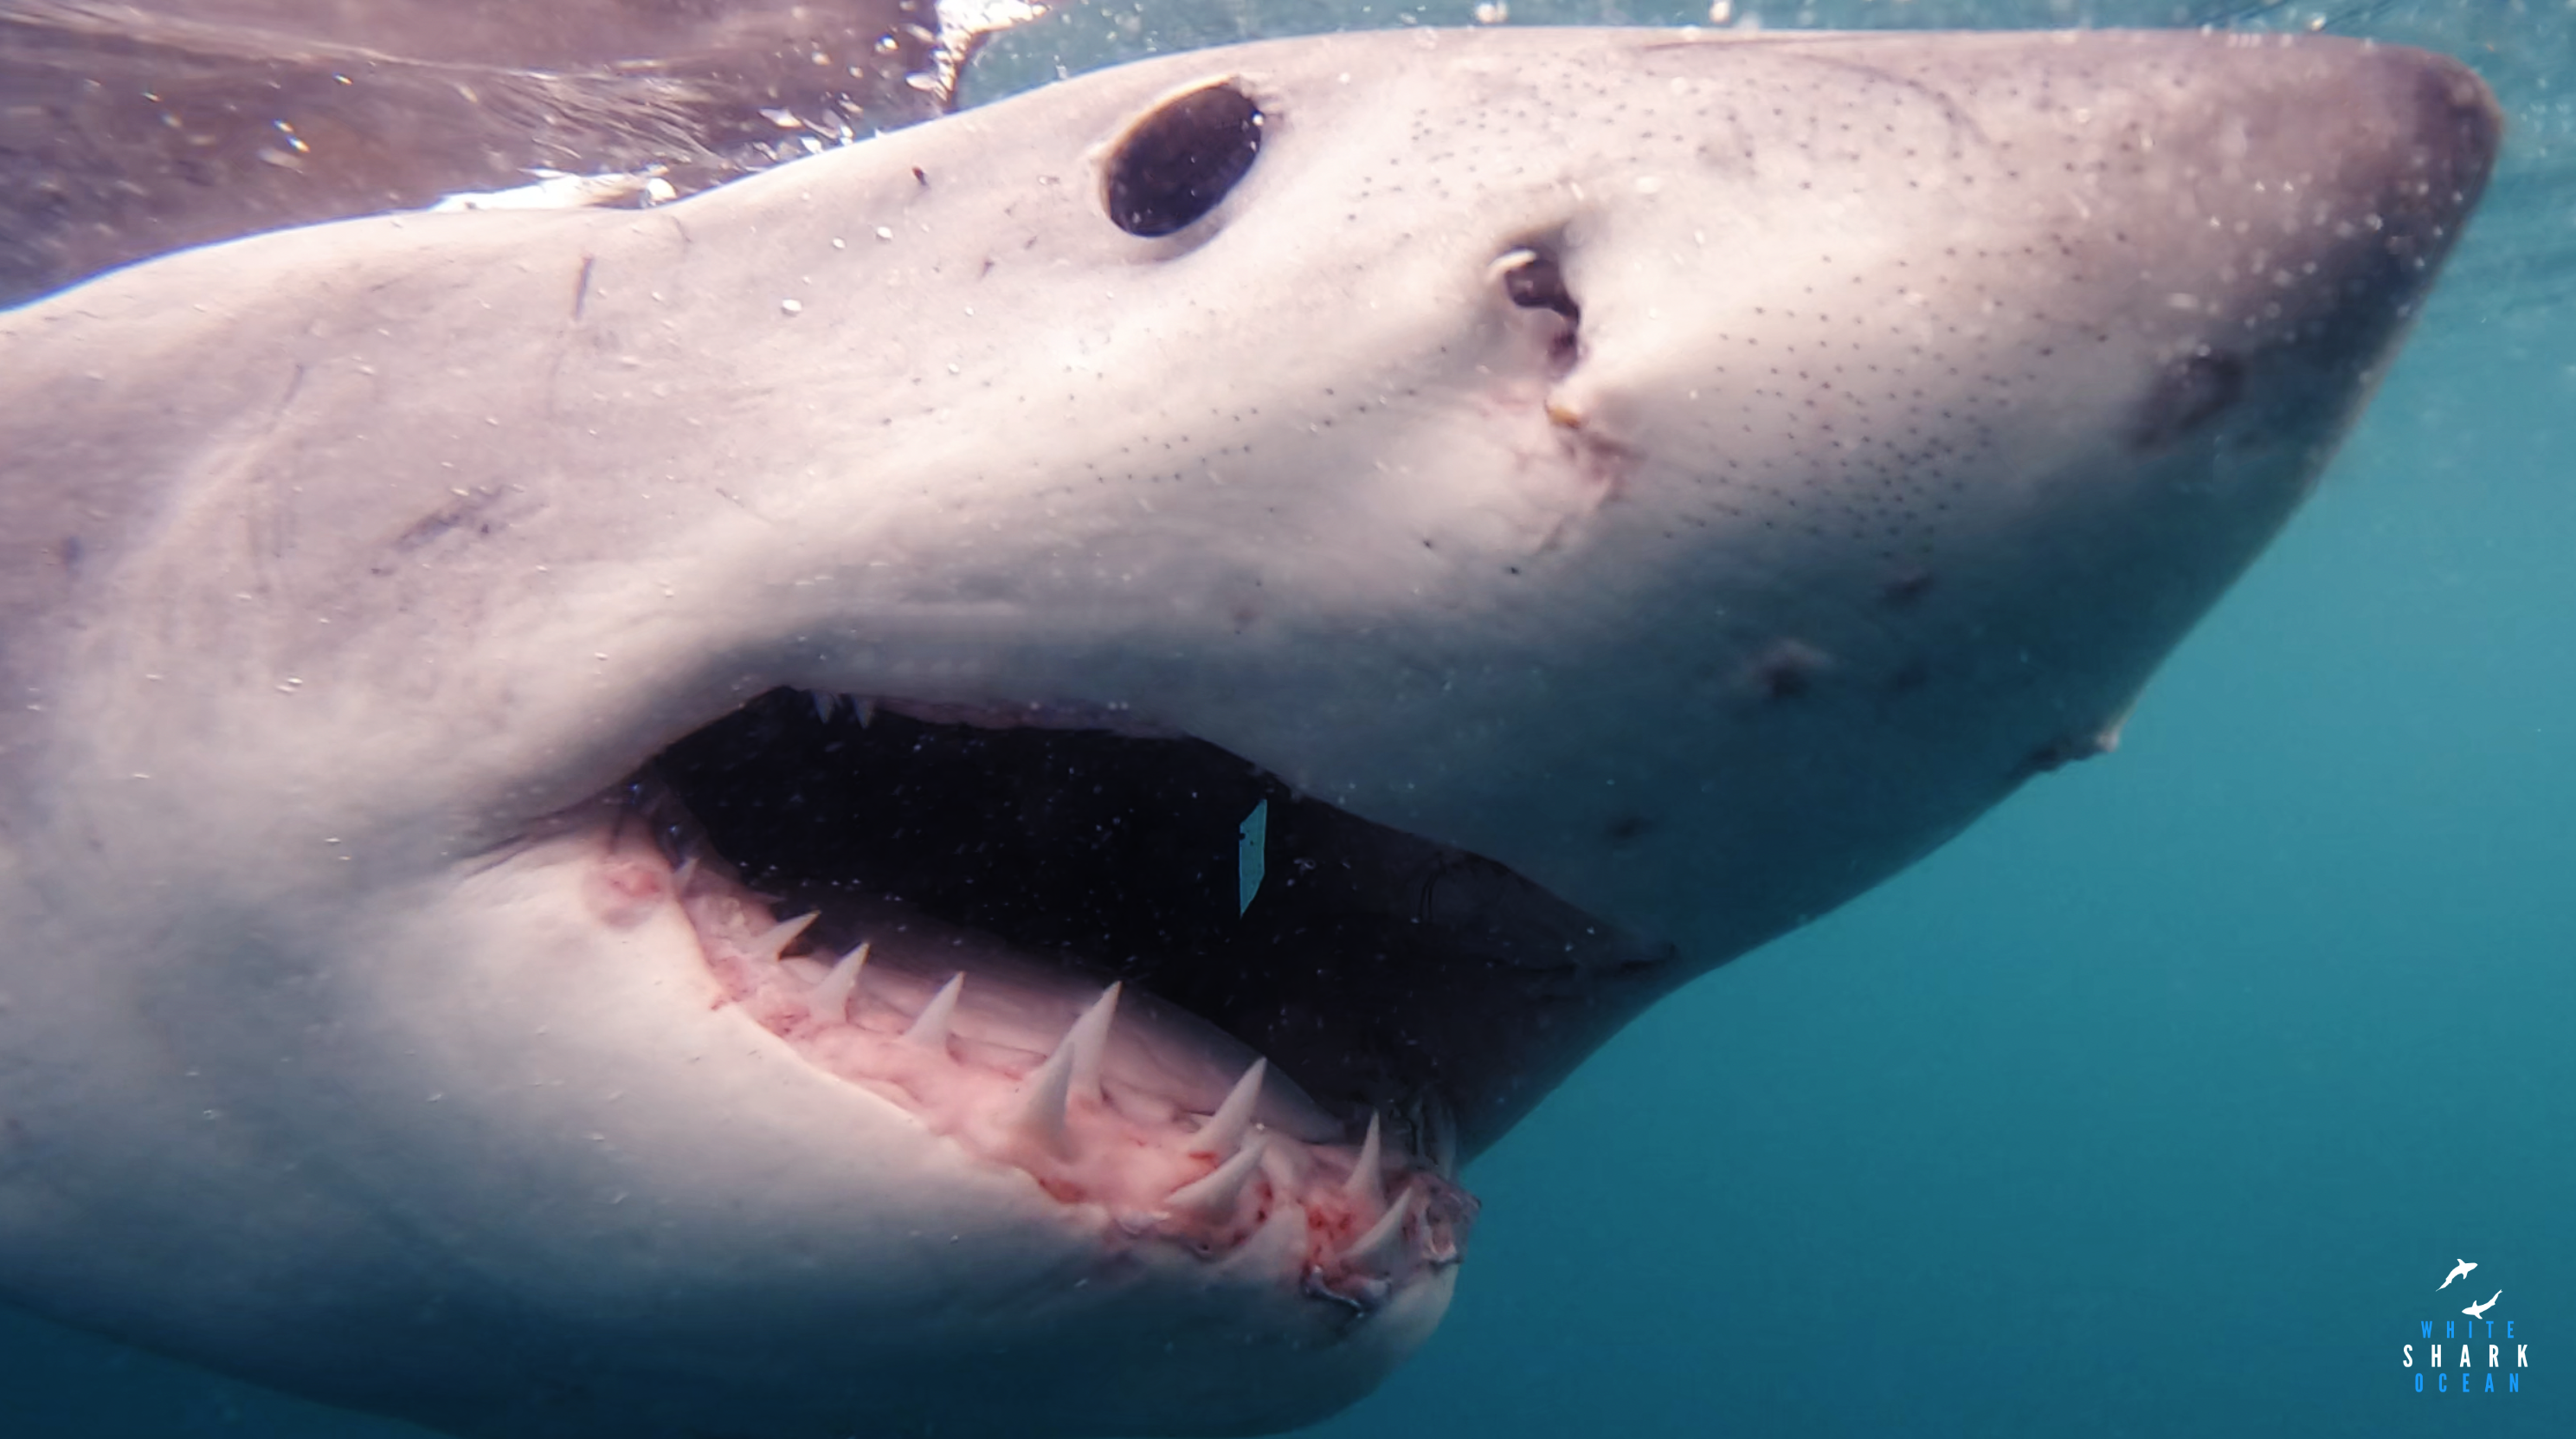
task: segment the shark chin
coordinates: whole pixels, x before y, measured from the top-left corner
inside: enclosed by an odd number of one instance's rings
[[[2381,377],[2478,198],[2500,140],[2492,98],[2448,59],[2328,39],[2172,34],[1887,36],[1501,30],[1341,35],[1190,53],[1096,74],[642,210],[378,216],[175,253],[0,315],[0,1275],[15,1309],[307,1397],[493,1439],[1265,1433],[1354,1403],[1428,1339],[1451,1301],[1479,1212],[1463,1168],[1656,999],[1911,864],[2037,775],[2110,749],[2139,688],[2294,511]]]

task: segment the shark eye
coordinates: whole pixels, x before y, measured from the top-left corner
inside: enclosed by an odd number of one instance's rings
[[[1197,221],[1216,207],[1252,167],[1262,140],[1264,116],[1254,101],[1231,81],[1220,81],[1170,98],[1136,121],[1114,146],[1106,166],[1105,203],[1111,221],[1130,234],[1148,238],[1169,235]]]

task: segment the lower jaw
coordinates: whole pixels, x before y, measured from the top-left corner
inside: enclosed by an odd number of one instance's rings
[[[702,853],[675,863],[630,810],[611,820],[608,861],[594,890],[612,903],[680,903],[723,1000],[824,1073],[874,1094],[979,1161],[1020,1171],[1054,1202],[1089,1213],[1115,1242],[1168,1247],[1212,1265],[1268,1269],[1309,1298],[1366,1315],[1458,1263],[1478,1205],[1441,1166],[1383,1141],[1376,1115],[1355,1135],[1244,1046],[1151,996],[1096,984],[893,902],[834,907],[830,918],[789,913],[743,883],[724,861]]]

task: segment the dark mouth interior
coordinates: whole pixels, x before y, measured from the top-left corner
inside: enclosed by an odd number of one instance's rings
[[[1624,1019],[1669,983],[1668,953],[1623,939],[1494,862],[1305,799],[1243,759],[1199,740],[1017,725],[998,711],[971,724],[931,722],[886,706],[780,688],[670,746],[639,775],[636,788],[676,849],[712,848],[753,887],[821,915],[810,934],[826,951],[856,941],[854,911],[891,899],[1098,981],[1122,980],[1187,1010],[1265,1055],[1356,1134],[1374,1111],[1395,1126],[1388,1138],[1441,1165],[1487,1144]],[[1266,800],[1266,862],[1258,895],[1238,913],[1239,827]]]

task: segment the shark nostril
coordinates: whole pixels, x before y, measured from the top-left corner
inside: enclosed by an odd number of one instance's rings
[[[1559,263],[1551,253],[1524,246],[1509,252],[1496,261],[1494,268],[1499,275],[1508,298],[1519,308],[1549,310],[1572,322],[1580,321],[1580,309],[1567,287]]]
[[[1552,377],[1561,378],[1572,370],[1582,351],[1578,333],[1581,311],[1567,284],[1553,247],[1542,243],[1522,244],[1501,254],[1488,269],[1488,282],[1499,282],[1505,297],[1519,310],[1541,312],[1535,317],[1545,338],[1546,364]],[[1576,423],[1556,413],[1551,406],[1551,418],[1568,427]]]
[[[2205,349],[2166,367],[2157,378],[2128,436],[2133,450],[2150,453],[2173,444],[2232,407],[2243,397],[2246,370],[2241,359],[2224,351]]]

